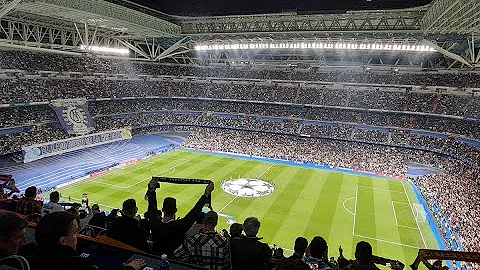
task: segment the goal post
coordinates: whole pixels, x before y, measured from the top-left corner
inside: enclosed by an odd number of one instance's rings
[[[412,207],[414,213],[415,219],[419,222],[427,222],[427,214],[425,209],[423,205],[422,204],[414,203],[413,202]]]

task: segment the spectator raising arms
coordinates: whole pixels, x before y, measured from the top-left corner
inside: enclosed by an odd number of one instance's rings
[[[159,255],[166,254],[169,258],[173,257],[175,249],[179,247],[183,243],[185,234],[195,222],[196,217],[201,211],[204,205],[209,201],[208,199],[214,189],[214,184],[212,183],[207,185],[204,193],[199,199],[192,209],[182,218],[176,218],[176,213],[177,211],[175,198],[168,197],[164,199],[162,210],[164,217],[162,218],[159,214],[156,195],[156,188],[158,183],[155,180],[149,181],[147,194],[148,202],[148,213],[154,244],[153,249],[153,253]]]

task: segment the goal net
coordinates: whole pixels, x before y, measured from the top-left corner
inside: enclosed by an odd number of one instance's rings
[[[423,205],[421,204],[415,203],[411,205],[413,206],[412,207],[413,211],[415,217],[418,222],[427,222],[427,214],[425,210]]]

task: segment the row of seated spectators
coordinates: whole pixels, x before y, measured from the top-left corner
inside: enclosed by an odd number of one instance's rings
[[[438,203],[445,215],[438,219],[439,227],[443,227],[447,221],[461,236],[459,240],[467,251],[480,252],[480,238],[478,234],[478,224],[480,224],[480,212],[477,206],[480,205],[480,197],[478,191],[480,187],[480,171],[453,160],[440,157],[430,153],[386,146],[376,146],[365,144],[307,138],[246,132],[242,131],[220,130],[213,132],[208,129],[189,129],[193,132],[183,146],[187,147],[217,151],[247,154],[257,156],[311,162],[318,164],[327,164],[337,167],[378,172],[404,174],[407,169],[407,163],[412,162],[431,165],[440,169],[440,173],[422,177],[414,180],[429,204]]]
[[[480,152],[479,148],[457,140],[449,138],[445,135],[437,135],[438,138],[424,134],[418,135],[409,131],[384,128],[377,130],[372,127],[364,127],[345,124],[331,123],[305,122],[297,120],[251,116],[194,112],[157,111],[153,112],[143,112],[139,107],[143,103],[136,102],[136,107],[131,106],[132,101],[124,101],[120,102],[97,102],[92,108],[94,112],[101,108],[104,113],[108,111],[107,115],[99,116],[95,117],[95,127],[97,131],[110,130],[130,126],[135,127],[178,124],[185,125],[195,125],[244,129],[296,134],[304,134],[312,136],[339,139],[371,142],[429,149],[455,156],[469,161],[480,165]],[[22,146],[30,145],[69,137],[69,135],[57,128],[52,124],[45,124],[25,127],[22,132],[16,134],[0,135],[2,142],[0,146],[0,152],[4,153],[20,150]],[[128,109],[139,109],[137,113],[132,113],[120,115],[108,115],[113,112],[113,107],[119,108],[119,112],[128,111]],[[8,114],[8,109],[3,109],[6,113],[1,116],[10,119],[12,114]],[[168,101],[162,109],[171,109]],[[111,106],[108,110],[98,105],[100,104]],[[185,109],[191,109],[184,106],[180,106]],[[149,101],[143,104],[148,106]]]
[[[437,132],[458,134],[473,138],[480,139],[480,130],[478,121],[443,117],[437,116],[417,115],[398,113],[379,112],[317,107],[273,104],[262,104],[243,102],[175,99],[144,99],[140,98],[133,100],[109,101],[93,101],[89,102],[90,111],[93,116],[115,114],[119,114],[165,110],[196,111],[203,111],[223,113],[238,113],[278,117],[289,117],[330,122],[334,121],[379,126],[388,126],[402,128],[427,130]],[[0,128],[22,125],[34,122],[49,121],[55,121],[54,113],[47,105],[31,106],[20,108],[0,108]]]
[[[95,73],[124,74],[139,75],[137,74],[160,75],[238,78],[291,80],[314,81],[359,83],[380,84],[415,85],[463,87],[480,87],[480,79],[477,73],[449,73],[445,74],[437,73],[380,73],[370,72],[337,70],[333,71],[319,71],[314,69],[302,70],[289,68],[273,70],[244,68],[215,67],[181,66],[162,65],[155,63],[136,62],[127,60],[100,58],[92,56],[73,56],[24,51],[0,51],[0,69],[18,69],[32,72],[41,71],[72,72],[79,72],[87,74]]]
[[[365,269],[380,270],[374,263],[384,265],[391,264],[393,270],[402,270],[405,264],[395,260],[374,256],[370,244],[363,241],[357,244],[355,252],[355,260],[349,261],[343,255],[343,251],[340,246],[338,260],[329,259],[327,240],[320,236],[314,237],[309,244],[307,239],[301,236],[295,239],[294,254],[286,259],[282,248],[273,249],[258,236],[261,224],[257,217],[248,217],[242,224],[232,223],[229,230],[216,231],[219,215],[214,211],[202,212],[203,207],[211,200],[214,184],[210,183],[190,211],[182,218],[177,217],[176,198],[168,197],[164,199],[161,211],[158,207],[156,190],[158,183],[155,179],[148,183],[146,196],[148,200],[148,209],[143,218],[138,214],[137,201],[132,198],[124,201],[121,209],[115,209],[107,216],[96,203],[90,208],[86,200],[88,214],[80,209],[80,204],[74,205],[67,210],[59,203],[62,194],[56,191],[50,193],[50,201],[46,204],[36,199],[37,187],[28,187],[23,198],[10,198],[11,194],[3,193],[14,189],[11,184],[1,186],[0,203],[2,209],[6,208],[11,211],[0,210],[0,268],[5,269],[17,269],[5,267],[15,265],[15,260],[26,258],[31,268],[21,268],[34,270],[53,269],[65,269],[98,270],[96,263],[89,259],[96,256],[76,253],[79,232],[101,230],[109,237],[145,252],[215,270],[229,269],[240,270],[256,269],[265,270],[278,269],[358,270]],[[35,222],[34,242],[26,243],[26,221],[17,214],[25,215]],[[142,259],[135,259],[120,268],[124,270],[137,270],[146,269],[147,262]],[[161,269],[169,269],[163,265]],[[432,266],[425,260],[426,265]]]
[[[21,151],[22,147],[47,142],[64,139],[73,137],[61,129],[60,129],[55,125],[47,124],[38,125],[32,126],[25,128],[19,133],[14,134],[0,135],[0,155],[2,154],[16,152]]]
[[[160,81],[126,80],[76,79],[66,79],[38,78],[36,79],[6,79],[0,80],[0,103],[19,103],[39,101],[49,101],[55,99],[75,98],[130,97],[160,96],[193,97],[228,99],[253,100],[275,102],[283,102],[301,104],[310,104],[326,106],[337,106],[386,110],[419,112],[470,117],[480,119],[480,97],[473,97],[469,95],[457,95],[434,93],[423,93],[400,91],[382,91],[374,89],[368,90],[358,89],[351,87],[341,89],[305,87],[286,85],[264,85],[228,82],[221,83],[205,82],[176,82]]]

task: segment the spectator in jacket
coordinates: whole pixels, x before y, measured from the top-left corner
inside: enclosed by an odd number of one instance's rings
[[[308,264],[312,269],[325,270],[331,270],[331,268],[325,261],[328,257],[328,246],[326,241],[321,236],[317,236],[312,239],[310,244],[307,249],[310,256],[305,258],[304,257],[304,262]]]
[[[64,208],[60,205],[58,203],[60,199],[60,195],[58,191],[54,191],[49,194],[50,199],[50,202],[44,205],[42,208],[41,212],[42,216],[46,215],[46,214],[60,211],[64,211]]]
[[[303,259],[308,243],[307,239],[303,237],[298,237],[295,241],[294,250],[294,254],[291,256],[279,262],[277,267],[276,268],[277,270],[290,269],[306,270],[310,270],[310,269],[309,265],[304,262]]]
[[[66,211],[61,212],[55,212],[44,216],[37,225],[35,232],[35,239],[38,245],[38,250],[32,256],[29,261],[32,269],[39,270],[63,269],[76,270],[96,270],[100,268],[86,258],[78,256],[75,252],[77,245],[77,235],[79,227],[74,214]],[[134,260],[124,267],[123,270],[139,270],[144,268],[145,264],[144,260]]]
[[[35,199],[37,194],[37,188],[34,186],[30,187],[28,187],[25,191],[25,196],[18,202],[16,212],[20,214],[28,216],[34,214],[39,214],[41,213],[42,203],[38,201]]]
[[[355,255],[356,261],[348,267],[347,268],[347,269],[356,270],[379,270],[379,268],[372,262],[373,256],[372,247],[369,243],[364,241],[359,241],[356,246]]]
[[[243,229],[245,233],[245,236],[237,237],[231,239],[231,245],[232,267],[233,270],[254,269],[269,269],[272,265],[271,261],[272,253],[270,248],[267,244],[260,242],[262,238],[258,238],[257,235],[261,224],[256,217],[248,217],[243,224]]]
[[[64,211],[60,212],[55,212],[44,216],[37,225],[35,232],[35,239],[38,245],[38,250],[32,256],[30,263],[33,269],[83,269],[87,270],[92,269],[98,269],[97,266],[87,259],[76,255],[75,251],[77,244],[78,223],[76,221],[76,216],[69,212]]]
[[[22,218],[17,214],[13,212],[2,210],[0,210],[0,259],[7,256],[17,254],[19,249],[25,242],[25,229],[27,225],[27,221]]]
[[[92,213],[93,215],[88,224],[94,226],[102,228],[106,228],[106,217],[105,212],[101,212],[98,204],[94,204],[91,208]]]
[[[183,243],[185,234],[190,228],[194,224],[196,216],[200,213],[203,207],[207,202],[214,188],[214,184],[212,183],[206,186],[204,194],[199,199],[194,206],[185,217],[178,219],[176,215],[177,210],[176,205],[176,201],[174,198],[168,197],[164,199],[162,210],[163,214],[163,219],[159,214],[157,203],[156,192],[157,181],[153,180],[148,185],[147,197],[148,199],[148,209],[150,221],[150,227],[152,232],[154,244],[153,248],[153,252],[158,255],[166,254],[170,257],[173,257],[175,249],[179,247]]]
[[[174,251],[175,258],[181,261],[185,261],[196,265],[210,269],[215,269],[219,270],[224,269],[230,269],[230,243],[228,239],[215,231],[215,227],[218,222],[218,214],[213,211],[209,211],[205,216],[203,224],[204,224],[203,228],[197,233],[187,238],[181,246]]]
[[[107,232],[107,236],[142,250],[148,252],[149,252],[148,241],[148,233],[140,225],[139,221],[135,217],[137,213],[138,209],[136,205],[136,201],[133,199],[128,199],[123,202],[122,209],[122,216],[117,218],[113,221],[112,225],[108,228]]]
[[[230,237],[232,238],[236,237],[240,237],[242,235],[243,229],[243,225],[239,223],[235,223],[231,224],[229,229],[230,233]]]

